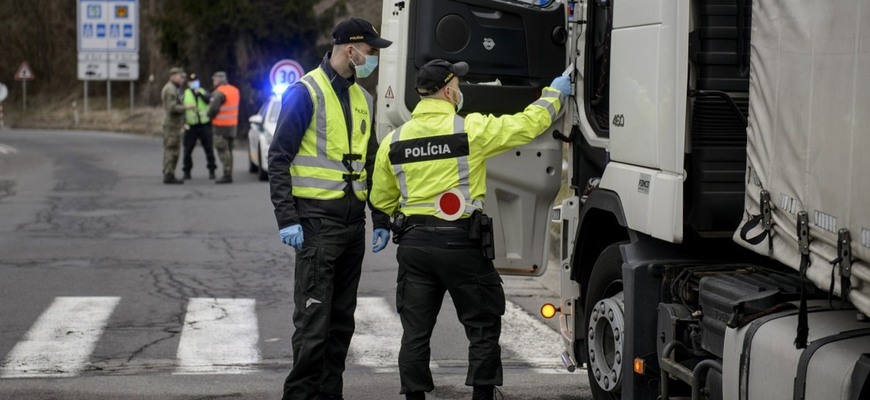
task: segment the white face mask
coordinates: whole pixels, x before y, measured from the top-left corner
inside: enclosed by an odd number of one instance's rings
[[[352,56],[349,61],[354,65],[356,76],[360,78],[365,78],[371,75],[372,72],[377,68],[378,64],[378,56],[374,55],[366,55],[364,54],[353,46],[350,46],[355,50],[361,54],[365,57],[365,61],[363,65],[358,65],[354,62]]]
[[[458,112],[462,109],[464,102],[464,96],[462,92],[460,90],[451,88],[451,90],[459,93],[459,99],[457,100],[453,100],[454,103],[456,107],[456,112]]]

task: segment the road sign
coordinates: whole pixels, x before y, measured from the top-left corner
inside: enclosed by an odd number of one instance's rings
[[[304,69],[299,63],[294,60],[288,59],[283,59],[285,60],[278,61],[272,68],[270,72],[270,82],[273,87],[282,86],[288,86],[294,83],[304,75]]]
[[[138,0],[78,0],[78,11],[77,15],[79,60],[78,67],[78,79],[83,80],[139,80],[138,50],[139,46],[139,29]]]
[[[32,80],[35,78],[27,62],[22,62],[22,63],[17,70],[15,74],[15,80],[23,81]]]
[[[0,83],[0,102],[4,101],[7,97],[8,95],[8,90],[6,86],[4,84]]]
[[[91,52],[139,52],[139,29],[138,0],[79,0],[77,19],[78,36],[77,48],[80,53]]]

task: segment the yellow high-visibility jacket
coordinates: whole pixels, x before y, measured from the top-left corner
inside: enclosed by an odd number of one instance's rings
[[[292,194],[296,197],[324,200],[339,199],[345,196],[344,188],[349,181],[358,200],[366,201],[368,190],[366,183],[365,156],[371,132],[372,97],[357,84],[348,87],[353,131],[349,142],[347,132],[347,126],[341,104],[331,85],[328,77],[320,67],[303,76],[301,81],[309,90],[314,108],[314,115],[304,135],[298,152],[294,158],[289,169],[292,180]]]
[[[464,118],[457,115],[453,104],[445,100],[432,98],[423,98],[413,111],[411,120],[385,136],[379,147],[374,168],[370,200],[373,206],[389,215],[398,211],[407,216],[414,215],[439,216],[434,203],[437,196],[457,187],[465,199],[466,207],[462,217],[468,217],[476,208],[482,208],[486,190],[486,160],[509,149],[528,143],[547,129],[554,121],[564,98],[558,90],[547,86],[541,97],[520,113],[498,117],[476,113],[469,114]]]

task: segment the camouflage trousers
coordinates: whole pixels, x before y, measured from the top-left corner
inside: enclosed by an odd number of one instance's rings
[[[177,164],[179,159],[181,146],[181,137],[182,133],[180,127],[168,126],[164,125],[163,130],[163,145],[164,149],[163,164],[163,172],[164,176],[170,175],[174,175]]]
[[[233,157],[232,152],[233,150],[234,138],[215,134],[213,137],[213,142],[214,148],[222,165],[223,172],[224,176],[231,176],[233,168]]]

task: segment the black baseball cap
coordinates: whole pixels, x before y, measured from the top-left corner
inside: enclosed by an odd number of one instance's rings
[[[338,24],[334,29],[332,33],[334,44],[343,44],[364,42],[376,48],[380,49],[388,47],[393,43],[391,41],[381,38],[380,35],[371,23],[365,20],[357,18],[351,18]]]
[[[416,80],[416,89],[419,94],[424,96],[433,94],[439,90],[455,77],[460,77],[464,76],[468,73],[469,67],[466,62],[451,63],[442,59],[435,59],[425,64],[419,69]]]

